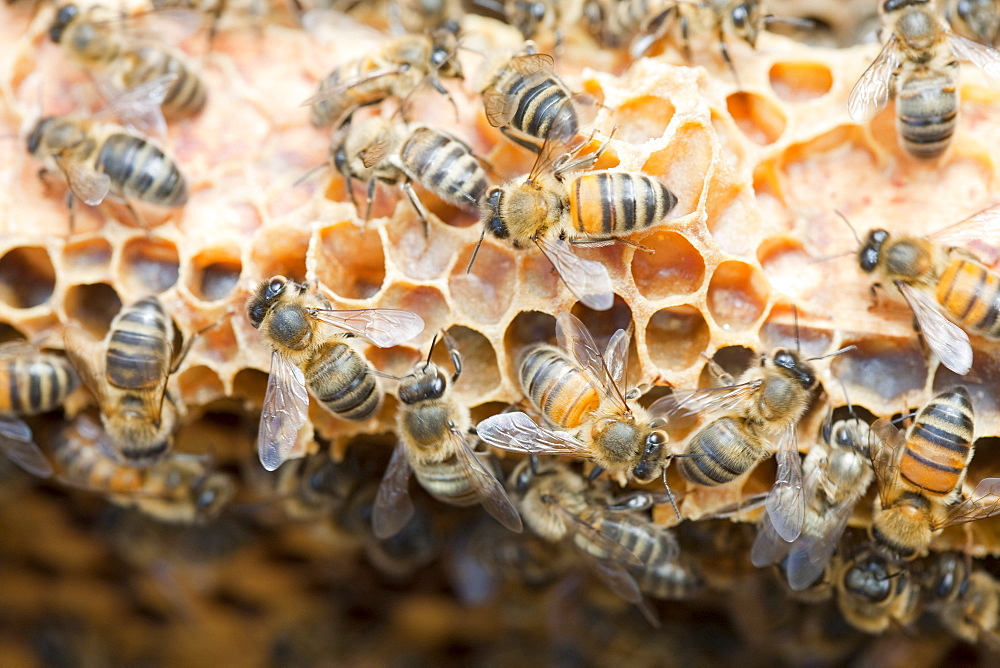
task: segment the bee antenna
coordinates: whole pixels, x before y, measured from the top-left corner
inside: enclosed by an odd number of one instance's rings
[[[838,381],[841,386],[850,415],[855,419],[858,419],[848,395],[845,385],[842,378],[838,378]]]
[[[668,498],[678,520],[682,519],[673,494],[667,481],[667,466],[663,466],[662,479]]]
[[[835,209],[834,213],[841,218],[851,231],[858,244],[859,247],[863,245],[863,243],[858,234],[856,230],[845,215],[840,211]]]
[[[857,346],[852,344],[844,347],[838,350],[828,354],[816,357],[810,358],[806,361],[816,361],[832,357],[852,351],[857,349]]]
[[[799,318],[798,320],[797,306],[793,304],[792,308],[796,347],[796,352],[801,352],[800,339]]]
[[[471,268],[478,253],[481,245],[485,237],[486,231],[486,227],[484,224],[482,233],[480,238],[477,243],[471,258],[467,267],[466,273],[468,274],[471,272]]]
[[[438,338],[438,334],[436,332],[432,340],[428,352],[424,367],[426,369],[428,365],[429,365],[431,361],[431,357]]]

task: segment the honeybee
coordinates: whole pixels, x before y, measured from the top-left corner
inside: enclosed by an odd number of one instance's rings
[[[364,357],[344,341],[349,335],[358,335],[380,347],[390,347],[414,337],[423,330],[423,319],[412,313],[392,309],[333,310],[325,298],[282,276],[275,276],[259,284],[249,298],[246,306],[249,320],[272,348],[271,368],[263,405],[258,437],[258,453],[265,470],[274,471],[287,459],[302,457],[305,453],[296,448],[297,433],[307,418],[308,389],[327,410],[344,419],[365,420],[373,416],[381,404],[383,393],[374,368]],[[339,328],[340,332],[329,331],[321,323]]]
[[[134,466],[145,466],[165,455],[171,447],[177,419],[177,409],[167,391],[167,380],[183,359],[186,347],[175,357],[173,353],[174,329],[171,319],[156,296],[150,296],[123,308],[115,318],[102,345],[94,347],[85,333],[76,326],[68,326],[64,332],[66,351],[71,362],[98,403],[111,454],[124,463]]]
[[[72,116],[42,118],[29,135],[27,146],[29,152],[43,162],[46,170],[56,168],[66,177],[70,190],[69,200],[71,209],[74,195],[93,207],[98,205],[109,195],[124,201],[136,219],[141,220],[128,201],[138,200],[164,207],[182,207],[188,198],[187,183],[175,162],[144,137],[129,132],[120,126],[91,119]]]
[[[61,45],[70,56],[94,72],[102,75],[105,85],[118,92],[134,91],[144,85],[154,84],[143,99],[132,98],[128,108],[128,118],[138,119],[143,127],[154,128],[162,133],[164,129],[161,112],[176,118],[194,115],[201,111],[207,99],[207,87],[188,60],[179,52],[149,39],[129,38],[120,25],[115,25],[114,15],[101,5],[82,8],[74,4],[68,4],[59,8],[48,33],[52,41]]]
[[[673,455],[669,450],[665,422],[657,417],[655,404],[647,410],[634,401],[635,397],[623,391],[630,335],[625,330],[616,330],[603,354],[582,322],[566,311],[557,316],[557,336],[561,349],[545,346],[528,348],[521,358],[519,375],[524,394],[552,428],[540,426],[523,412],[504,413],[487,418],[478,424],[477,432],[485,442],[496,448],[535,454],[566,455],[591,459],[612,477],[623,475],[647,483],[661,475],[672,504],[677,512],[666,478],[667,468]]]
[[[980,481],[971,496],[966,497],[962,489],[973,452],[974,413],[968,392],[964,387],[956,386],[937,395],[920,410],[910,428],[904,433],[887,420],[881,419],[872,424],[871,430],[875,436],[871,454],[879,495],[874,507],[872,533],[876,548],[887,558],[896,561],[910,560],[927,550],[934,532],[954,524],[983,519],[1000,513],[1000,478],[987,478]]]
[[[136,509],[163,522],[180,523],[202,522],[216,517],[232,498],[236,488],[229,474],[215,471],[207,456],[171,453],[149,467],[138,468],[118,462],[108,454],[114,445],[102,428],[85,414],[81,414],[56,435],[52,456],[60,468],[60,482],[99,493],[116,505]]]
[[[346,463],[335,462],[327,453],[317,453],[290,462],[278,470],[274,486],[274,494],[281,502],[281,507],[286,517],[294,520],[307,521],[325,517],[329,518],[345,505],[355,485],[355,476],[346,470]]]
[[[803,462],[805,511],[802,533],[792,544],[781,540],[765,513],[751,552],[751,562],[759,568],[783,560],[790,588],[794,591],[805,591],[821,576],[838,545],[855,505],[865,494],[874,477],[869,458],[870,428],[866,423],[853,416],[835,422],[827,421],[823,428],[822,439],[826,446],[813,445]]]
[[[382,479],[373,510],[373,531],[378,538],[387,538],[398,532],[414,513],[408,490],[410,476],[413,472],[424,489],[436,499],[450,505],[464,507],[481,503],[486,511],[508,529],[518,533],[522,531],[521,518],[502,485],[483,465],[466,440],[465,435],[470,425],[469,410],[452,396],[451,387],[461,374],[461,357],[449,341],[448,345],[454,372],[450,380],[429,358],[417,364],[409,375],[401,379],[397,394],[402,405],[397,415],[397,433],[400,439]]]
[[[345,179],[353,202],[357,206],[352,183],[354,179],[367,183],[367,207],[364,218],[369,219],[377,182],[382,182],[401,187],[420,216],[426,232],[428,228],[428,213],[410,182],[414,181],[444,200],[460,206],[478,208],[488,185],[487,175],[468,145],[448,133],[423,125],[403,126],[381,117],[374,117],[346,133],[331,145],[331,161]]]
[[[1000,634],[997,627],[1000,622],[1000,583],[986,571],[978,569],[972,570],[967,556],[951,552],[936,554],[928,579],[928,591],[932,598],[928,607],[936,612],[942,624],[957,637],[973,645],[982,640],[992,651],[1000,650]]]
[[[993,45],[996,41],[1000,28],[1000,9],[997,4],[997,0],[946,0],[944,7],[945,16],[952,29],[957,33],[985,45]]]
[[[833,570],[837,604],[845,620],[857,629],[870,634],[883,633],[892,623],[904,626],[915,620],[921,611],[919,586],[915,583],[909,570],[893,568],[867,545],[855,550],[849,558],[834,560]]]
[[[79,384],[79,378],[67,360],[61,356],[42,352],[24,341],[10,341],[0,345],[0,450],[9,459],[27,472],[39,477],[50,477],[53,471],[47,459],[35,442],[30,427],[18,416],[28,416],[48,412],[59,408]]]
[[[359,108],[379,103],[389,97],[401,99],[405,111],[406,101],[426,82],[454,104],[453,99],[440,82],[439,77],[461,79],[463,75],[456,53],[457,49],[457,35],[453,25],[445,25],[426,35],[403,35],[392,39],[376,54],[364,56],[338,66],[320,83],[318,92],[302,104],[311,106],[311,122],[315,127],[340,126]]]
[[[689,481],[706,487],[725,484],[744,474],[771,454],[771,444],[776,445],[777,477],[765,503],[769,520],[777,535],[787,542],[794,541],[801,533],[805,515],[805,495],[801,462],[797,448],[796,425],[808,407],[817,384],[815,373],[809,362],[819,358],[803,360],[798,353],[778,348],[771,356],[761,355],[759,363],[745,371],[738,382],[719,370],[725,386],[720,387],[676,392],[659,400],[671,408],[666,412],[677,420],[702,412],[727,414],[707,424],[691,438],[685,450],[686,457],[678,462],[679,473]]]
[[[977,213],[956,224],[923,238],[904,235],[892,235],[884,229],[873,229],[861,245],[858,257],[862,271],[879,276],[882,281],[891,281],[899,290],[910,307],[928,346],[947,368],[960,375],[966,375],[972,367],[973,353],[966,330],[993,340],[1000,339],[1000,276],[989,270],[971,253],[960,246],[976,239],[996,239],[1000,208],[994,207]]]
[[[937,157],[947,148],[956,127],[958,111],[957,73],[959,60],[969,61],[993,80],[1000,78],[1000,57],[995,49],[954,33],[946,28],[930,0],[884,0],[879,9],[884,31],[890,35],[877,58],[863,74],[852,90],[848,102],[849,114],[853,120],[860,122],[869,120],[893,97],[897,97],[896,112],[897,133],[904,148],[915,158],[928,159]]]
[[[573,159],[585,143],[577,146],[571,154],[557,154],[563,142],[553,140],[551,131],[530,173],[503,186],[489,188],[482,208],[483,236],[487,233],[498,239],[507,240],[517,249],[533,243],[546,255],[570,290],[586,305],[595,310],[607,310],[613,302],[609,273],[602,265],[578,258],[571,250],[571,245],[605,245],[616,241],[626,243],[625,236],[663,222],[677,204],[677,197],[657,180],[643,173],[603,170],[572,174],[592,165],[606,148],[606,143],[596,152],[586,157]]]

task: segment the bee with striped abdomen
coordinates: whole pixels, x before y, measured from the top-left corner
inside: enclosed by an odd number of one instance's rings
[[[518,532],[522,530],[521,518],[500,482],[489,472],[469,445],[465,437],[470,425],[469,409],[453,397],[453,386],[461,372],[461,358],[446,336],[454,371],[450,381],[441,369],[428,358],[416,365],[411,373],[400,380],[398,395],[402,405],[398,413],[397,430],[400,439],[382,479],[373,510],[373,530],[378,538],[388,538],[403,528],[413,514],[408,488],[411,472],[431,496],[446,504],[462,507],[481,503],[487,512],[511,531]]]
[[[883,418],[871,425],[875,438],[871,453],[879,495],[874,507],[872,533],[876,547],[888,560],[901,561],[913,559],[927,550],[934,532],[954,524],[986,518],[1000,513],[1000,478],[987,478],[980,481],[969,497],[963,491],[968,466],[973,456],[974,414],[968,392],[964,387],[958,386],[937,395],[919,411],[913,423],[905,433]]]
[[[868,545],[862,545],[846,558],[836,557],[832,566],[832,577],[836,593],[837,604],[845,620],[854,627],[866,633],[875,634],[882,633],[892,624],[904,626],[915,620],[923,609],[920,603],[920,589],[909,570],[893,567]]]
[[[307,419],[308,389],[325,408],[339,417],[350,420],[366,420],[374,415],[380,406],[383,395],[374,367],[345,340],[350,335],[357,335],[380,347],[390,347],[411,339],[423,330],[423,321],[418,315],[405,311],[387,309],[333,310],[326,299],[309,289],[282,276],[276,276],[261,283],[249,298],[246,307],[249,320],[272,349],[271,366],[261,417],[258,438],[258,453],[265,470],[276,470],[286,459],[302,457],[306,453],[296,450],[297,433]],[[336,327],[339,331],[332,331],[324,325]]]
[[[944,5],[945,16],[951,28],[957,33],[985,45],[992,46],[996,41],[1000,28],[1000,6],[996,0],[945,0]]]
[[[953,552],[937,553],[931,557],[932,562],[925,577],[925,588],[928,594],[928,610],[936,613],[943,626],[957,637],[971,644],[981,642],[993,652],[1000,650],[1000,634],[997,629],[1000,624],[1000,583],[983,568],[973,567],[969,556]]]

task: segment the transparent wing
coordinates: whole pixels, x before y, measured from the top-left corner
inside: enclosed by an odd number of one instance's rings
[[[970,498],[950,509],[943,523],[935,528],[941,528],[945,526],[988,518],[1000,513],[1000,478],[986,478],[979,482]]]
[[[529,90],[552,74],[554,61],[552,57],[546,54],[527,54],[513,57],[505,67],[517,72],[523,80],[523,90]],[[482,93],[486,117],[489,123],[494,127],[504,127],[510,125],[517,110],[517,96],[508,94],[490,84]]]
[[[755,567],[762,568],[780,562],[788,552],[791,546],[788,542],[784,541],[776,532],[768,514],[764,513],[761,518],[753,545],[750,554],[751,562]]]
[[[316,93],[302,102],[300,106],[305,107],[342,95],[350,89],[376,79],[401,73],[405,71],[399,67],[388,67],[369,70],[363,74],[345,79],[332,86],[328,85],[325,78],[320,84]]]
[[[42,355],[41,351],[36,347],[24,340],[14,340],[0,343],[0,361],[16,360],[34,361],[39,359]]]
[[[817,536],[803,534],[792,544],[786,564],[786,571],[790,588],[795,591],[803,591],[813,584],[822,574],[838,546],[853,510],[855,498],[852,496],[828,510],[823,520],[824,528],[821,534]]]
[[[106,197],[110,191],[111,179],[106,173],[96,171],[76,160],[60,156],[55,156],[55,163],[64,174],[73,193],[87,204],[93,206],[100,204]]]
[[[500,482],[483,467],[476,454],[472,451],[463,435],[456,429],[451,429],[450,436],[457,459],[468,478],[479,494],[481,503],[486,511],[502,525],[515,533],[520,533],[523,529],[522,521],[517,509]]]
[[[996,244],[1000,243],[1000,206],[994,206],[975,213],[968,217],[954,224],[928,235],[928,239],[942,246],[949,247],[964,246],[974,241],[983,241],[987,243]]]
[[[413,338],[424,330],[424,322],[419,315],[404,310],[385,309],[341,310],[306,308],[309,315],[320,321],[337,327],[345,331],[362,337],[379,347],[392,347]]]
[[[586,306],[594,310],[603,311],[610,309],[613,304],[614,294],[610,275],[606,267],[601,263],[581,258],[574,253],[570,244],[562,239],[537,238],[536,244],[551,263],[568,289]]]
[[[373,531],[376,537],[383,540],[396,535],[410,520],[414,512],[414,507],[410,498],[408,486],[412,470],[403,444],[398,444],[394,451],[381,481],[373,506],[372,523]]]
[[[53,469],[42,451],[34,442],[32,432],[26,423],[14,416],[0,415],[0,451],[12,462],[27,472],[35,476],[43,478],[52,477]]]
[[[790,543],[799,537],[804,522],[805,500],[801,459],[797,449],[797,441],[794,424],[789,424],[782,431],[779,436],[776,454],[777,472],[776,482],[768,495],[765,505],[769,518],[779,536]]]
[[[103,362],[99,357],[100,346],[90,339],[83,329],[78,326],[70,324],[65,327],[63,334],[65,351],[70,362],[90,392],[102,407],[105,403],[105,384],[98,375],[98,369],[103,370]]]
[[[162,136],[166,135],[166,122],[160,108],[178,77],[176,73],[170,72],[141,83],[130,89],[122,90],[107,80],[98,80],[98,87],[109,103],[102,109],[94,116],[112,116],[140,132]]]
[[[562,312],[557,317],[556,335],[559,345],[574,357],[579,366],[589,373],[592,381],[603,390],[605,395],[613,400],[621,410],[627,410],[621,386],[615,384],[611,368],[611,361],[605,358],[584,324],[569,312]],[[618,373],[622,373],[624,368],[624,360],[620,359],[621,350],[613,350],[619,357],[614,363]],[[620,337],[618,341],[614,341],[616,348],[621,344]],[[625,352],[627,353],[627,340]]]
[[[872,441],[870,445],[870,455],[877,485],[883,506],[888,502],[884,492],[894,489],[899,475],[898,461],[906,446],[906,438],[905,433],[896,428],[891,422],[885,419],[878,419],[871,426]]]
[[[585,444],[568,433],[544,428],[537,425],[529,416],[522,412],[500,413],[485,419],[477,425],[476,430],[480,438],[488,444],[494,447],[515,452],[590,457],[591,453]]]
[[[604,354],[604,358],[606,362],[611,383],[621,389],[629,389],[624,386],[627,371],[628,351],[631,335],[630,330],[617,330],[609,341]]]
[[[1000,85],[1000,52],[991,46],[984,45],[957,34],[949,32],[948,37],[950,50],[958,59],[970,62],[983,72],[993,86]]]
[[[648,409],[651,415],[667,418],[672,425],[681,428],[692,424],[702,413],[718,413],[732,411],[739,407],[756,392],[762,383],[759,379],[745,383],[717,388],[709,388],[693,390],[677,390],[653,402]]]
[[[634,567],[640,567],[644,564],[637,556],[620,543],[585,521],[577,515],[568,510],[552,497],[546,497],[547,501],[562,517],[571,532],[591,545],[593,552],[586,550],[574,540],[574,545],[582,552],[593,557],[594,553],[605,555],[603,558],[617,562],[625,566]]]
[[[897,282],[897,286],[912,310],[927,344],[945,367],[960,375],[965,375],[972,369],[973,353],[968,335],[959,327],[947,318],[934,298],[920,290],[904,283]]]
[[[614,593],[629,603],[640,604],[644,602],[640,588],[631,574],[619,563],[612,560],[596,559],[588,554],[587,564],[603,583]]]
[[[295,451],[298,432],[307,419],[308,411],[308,395],[303,372],[280,353],[273,351],[270,372],[261,415],[258,437],[258,451],[260,460],[264,468],[269,471],[274,471],[287,459],[302,457],[305,453]]]
[[[869,66],[855,85],[848,98],[848,111],[852,120],[859,122],[870,120],[889,100],[891,79],[901,63],[895,36],[886,43],[873,63]]]

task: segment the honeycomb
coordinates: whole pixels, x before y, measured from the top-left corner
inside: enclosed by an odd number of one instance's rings
[[[843,406],[845,391],[860,414],[890,418],[922,405],[936,392],[960,382],[969,389],[976,411],[977,454],[969,477],[975,481],[997,470],[993,434],[1000,434],[1000,346],[976,338],[974,372],[960,379],[925,354],[905,304],[883,291],[874,296],[853,255],[858,245],[837,211],[858,227],[929,233],[994,203],[1000,151],[1000,94],[972,67],[961,68],[961,114],[952,147],[943,159],[923,164],[908,157],[896,142],[892,105],[865,126],[847,117],[847,94],[878,51],[876,45],[852,45],[871,17],[869,3],[810,3],[809,13],[776,1],[775,15],[810,15],[826,24],[812,44],[770,32],[754,48],[733,40],[735,76],[710,38],[696,41],[691,64],[675,49],[633,62],[571,30],[557,55],[557,69],[571,87],[601,100],[594,125],[611,144],[598,166],[656,174],[679,198],[674,217],[639,239],[650,253],[620,244],[579,252],[609,267],[616,295],[611,310],[597,313],[577,303],[540,254],[485,239],[470,273],[465,271],[481,233],[476,216],[419,191],[432,216],[429,236],[403,193],[380,187],[371,221],[358,216],[341,177],[330,169],[298,184],[308,170],[326,163],[330,132],[313,129],[301,103],[335,64],[379,48],[388,37],[342,16],[307,33],[283,6],[258,15],[226,14],[210,45],[202,31],[183,42],[207,79],[211,99],[199,117],[170,124],[162,140],[189,179],[190,201],[182,211],[137,223],[119,205],[77,206],[71,230],[61,182],[37,179],[38,163],[24,151],[23,136],[39,116],[97,109],[102,104],[86,74],[46,38],[53,6],[3,5],[2,98],[0,225],[0,335],[59,348],[63,326],[75,322],[99,339],[121,307],[156,292],[185,340],[200,332],[168,387],[184,410],[177,450],[211,455],[242,482],[235,510],[211,525],[188,527],[160,525],[87,494],[3,470],[0,542],[0,664],[145,661],[206,664],[216,659],[305,665],[383,663],[404,656],[492,665],[517,659],[632,660],[642,665],[752,657],[827,664],[857,657],[931,664],[973,651],[924,621],[918,634],[868,638],[845,626],[830,603],[807,606],[780,589],[769,571],[756,571],[745,558],[758,512],[706,518],[770,487],[775,465],[766,460],[741,484],[701,489],[670,473],[684,523],[665,505],[654,512],[700,560],[710,594],[702,600],[658,606],[664,628],[653,642],[637,611],[579,574],[545,590],[530,582],[508,582],[479,606],[467,607],[453,577],[470,536],[487,531],[463,514],[412,493],[427,529],[419,559],[407,564],[350,523],[283,520],[256,460],[255,435],[271,354],[245,316],[244,302],[257,283],[276,274],[311,283],[338,308],[397,308],[420,314],[427,326],[416,340],[391,348],[362,347],[375,367],[404,376],[442,329],[456,341],[465,368],[453,391],[478,420],[522,399],[513,364],[525,344],[554,339],[555,313],[572,311],[600,342],[633,323],[629,379],[636,384],[690,388],[711,384],[708,358],[737,375],[757,353],[784,346],[818,357],[850,345],[855,349],[815,364],[824,390],[798,431],[800,450],[809,451],[830,406]],[[411,119],[449,127],[484,157],[497,184],[528,170],[533,159],[487,123],[471,77],[447,84],[456,108],[432,92],[420,94]],[[390,395],[376,417],[351,423],[312,405],[313,450],[347,463],[370,495],[394,444],[396,401]],[[486,52],[521,47],[519,33],[490,19],[467,14],[463,20],[463,67],[472,74]],[[985,520],[938,536],[934,549],[961,549],[989,564],[1000,552],[1000,524]],[[851,524],[865,528],[871,492]]]

